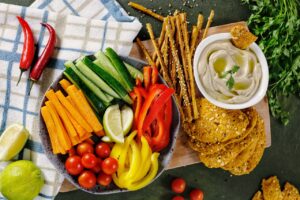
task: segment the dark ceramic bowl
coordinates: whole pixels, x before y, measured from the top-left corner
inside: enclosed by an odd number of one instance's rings
[[[99,195],[116,193],[129,191],[127,190],[118,188],[115,184],[111,183],[108,187],[102,187],[98,185],[92,189],[88,190],[83,188],[79,185],[77,181],[77,177],[69,175],[66,170],[64,166],[65,160],[67,159],[67,155],[62,155],[60,154],[56,155],[52,153],[52,149],[47,129],[40,114],[39,118],[40,122],[39,121],[40,130],[39,132],[42,144],[44,148],[47,157],[60,173],[64,175],[64,177],[76,187],[86,192]],[[180,117],[178,109],[175,102],[174,98],[172,99],[173,109],[173,116],[171,128],[171,137],[169,145],[164,150],[160,152],[159,161],[159,169],[157,174],[153,181],[160,176],[165,169],[167,167],[173,153],[174,148],[179,130],[180,124]],[[147,64],[142,61],[134,59],[127,57],[122,57],[123,60],[139,69],[140,69]],[[59,82],[64,76],[62,73],[51,85],[48,89],[52,88],[53,90],[61,89]],[[45,95],[41,103],[41,107],[44,106],[46,100]],[[159,82],[166,84],[163,79],[159,76]]]

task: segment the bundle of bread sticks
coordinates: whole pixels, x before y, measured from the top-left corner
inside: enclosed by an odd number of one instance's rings
[[[198,14],[197,24],[193,25],[191,32],[188,29],[186,13],[180,12],[176,10],[172,16],[162,16],[136,3],[130,2],[129,5],[140,11],[150,15],[163,22],[162,27],[158,40],[155,36],[151,24],[145,24],[155,51],[152,56],[148,51],[138,37],[137,42],[149,64],[154,65],[159,69],[161,74],[168,85],[176,90],[175,98],[181,115],[181,121],[185,123],[191,123],[199,117],[199,114],[196,102],[196,92],[193,71],[193,56],[197,46],[207,35],[208,29],[212,22],[214,16],[214,12],[212,9],[211,11],[206,24],[204,31],[201,30],[204,22],[204,18],[202,14]]]

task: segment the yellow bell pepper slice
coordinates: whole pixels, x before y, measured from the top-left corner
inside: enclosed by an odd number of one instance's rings
[[[149,173],[141,180],[137,182],[132,183],[127,186],[127,189],[133,191],[133,190],[137,190],[142,188],[146,186],[153,180],[157,173],[159,164],[158,165],[158,161],[159,153],[156,152],[151,155],[151,167]]]
[[[151,157],[152,153],[152,151],[146,139],[142,135],[141,140],[141,162],[142,160],[141,164],[142,168],[138,171],[134,177],[133,176],[134,181],[138,181],[146,176],[150,168],[151,164],[151,159],[148,159]]]

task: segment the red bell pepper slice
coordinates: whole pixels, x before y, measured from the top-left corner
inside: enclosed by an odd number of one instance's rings
[[[166,125],[164,121],[164,111],[162,112],[160,112],[156,119],[157,123],[157,131],[155,135],[151,138],[151,146],[152,150],[156,152],[160,151],[164,148],[169,144],[170,137],[169,136],[169,132],[166,128]]]
[[[136,81],[136,86],[139,86],[137,87],[142,86],[142,81],[138,78],[136,78],[135,83]]]
[[[137,125],[138,131],[138,137],[140,138],[143,134],[143,127],[144,121],[147,115],[149,109],[154,99],[163,91],[167,88],[165,85],[161,84],[155,84],[150,87],[149,93],[147,97],[144,102],[139,114],[138,119],[138,127]]]
[[[158,70],[156,66],[153,66],[152,69],[151,81],[152,85],[157,83],[158,77]]]
[[[138,87],[134,87],[133,91],[135,95],[134,110],[134,121],[133,128],[136,129],[138,124],[140,111],[142,104],[142,100],[143,102],[142,96]]]
[[[167,88],[156,98],[151,106],[149,113],[146,118],[144,122],[143,129],[144,131],[147,127],[151,126],[150,125],[157,116],[160,111],[161,111],[164,106],[169,100],[174,92],[175,92],[174,89],[170,88]]]
[[[142,97],[142,98],[146,99],[148,95],[147,90],[146,92],[145,88],[141,87],[138,87],[138,89]]]
[[[144,82],[144,86],[146,90],[148,90],[151,84],[151,76],[152,68],[149,66],[145,66],[143,69]]]

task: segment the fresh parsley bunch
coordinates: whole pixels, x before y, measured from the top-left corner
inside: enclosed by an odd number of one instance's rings
[[[300,13],[300,0],[242,0],[242,2],[249,4],[249,7],[252,13],[248,21],[248,24],[252,32],[259,37],[259,45],[268,60],[270,74],[268,94],[270,108],[272,115],[286,125],[289,121],[289,113],[283,109],[284,105],[283,99],[284,99],[290,95],[300,95]]]

